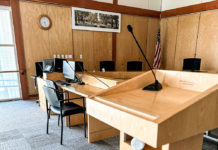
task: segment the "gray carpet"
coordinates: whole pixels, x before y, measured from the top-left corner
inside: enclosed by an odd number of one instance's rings
[[[111,138],[94,143],[90,144],[88,143],[87,138],[84,138],[83,130],[83,126],[77,126],[70,128],[64,127],[63,146],[60,145],[60,127],[57,126],[57,116],[52,116],[50,120],[49,131],[49,135],[45,134],[46,126],[46,113],[38,107],[40,106],[33,101],[12,101],[10,102],[0,102],[0,150],[31,150],[29,149],[38,150],[98,150],[119,150],[119,137]],[[204,141],[203,150],[217,150],[217,146],[209,142]]]

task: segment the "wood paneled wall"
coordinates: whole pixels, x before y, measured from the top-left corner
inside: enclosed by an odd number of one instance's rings
[[[122,19],[121,32],[120,34],[117,34],[117,47],[116,62],[116,66],[117,70],[121,71],[125,71],[127,67],[127,61],[142,61],[143,63],[143,70],[145,70],[148,68],[132,36],[127,30],[127,26],[128,24],[132,25],[134,33],[144,52],[148,58],[150,63],[153,64],[154,55],[156,42],[157,34],[159,28],[160,20],[155,18],[142,17],[136,16],[122,15]]]
[[[53,54],[69,54],[73,55],[73,59],[77,61],[83,61],[85,70],[94,71],[92,70],[99,71],[100,67],[98,62],[103,61],[112,61],[112,33],[77,30],[72,30],[71,7],[64,7],[53,5],[49,5],[37,3],[21,1],[20,3],[23,34],[24,39],[25,57],[28,78],[29,94],[36,94],[33,81],[30,76],[35,74],[35,62],[40,61],[44,59],[53,58]],[[127,31],[126,27],[129,23],[133,26],[135,34],[148,58],[153,65],[153,60],[156,42],[157,33],[159,28],[160,20],[156,18],[143,17],[128,15],[122,15],[122,22],[121,33],[117,33],[116,46],[116,69],[125,71],[127,67],[127,61],[136,61],[138,60],[143,61],[143,69],[145,70],[147,66],[134,41],[130,33]],[[47,31],[40,29],[38,23],[38,17],[42,14],[46,14],[52,19],[52,28]],[[79,56],[82,55],[82,58]]]
[[[217,36],[218,32],[218,21],[217,23],[218,15],[218,10],[209,11],[193,14],[186,15],[168,18],[161,19],[162,47],[163,50],[162,55],[162,69],[178,70],[182,70],[183,62],[184,58],[194,57],[195,53],[197,57],[202,58],[201,70],[214,71],[218,72],[218,45],[217,47],[218,40]]]
[[[73,37],[74,55],[74,59],[77,61],[83,61],[84,65],[84,68],[90,71],[96,70],[94,71],[99,71],[100,67],[99,65],[99,61],[111,61],[112,59],[112,33],[102,32],[85,31],[79,30],[73,30]],[[80,59],[80,55],[82,55],[82,59]]]
[[[69,8],[50,5],[46,5],[21,1],[20,2],[21,17],[23,34],[24,44],[25,58],[28,81],[29,94],[35,94],[38,92],[34,88],[34,82],[30,75],[35,75],[35,63],[43,60],[44,59],[49,59],[53,58],[53,54],[73,54],[72,39],[72,32],[71,9]],[[43,14],[47,14],[51,18],[52,22],[52,28],[48,31],[40,29],[38,24],[39,16]]]

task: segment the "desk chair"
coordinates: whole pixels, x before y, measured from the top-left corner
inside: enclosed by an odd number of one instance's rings
[[[142,71],[142,62],[140,61],[131,61],[127,62],[127,71]]]
[[[75,68],[76,72],[83,72],[84,70],[83,62],[79,61],[76,61],[75,64]]]
[[[69,116],[75,114],[83,113],[84,117],[84,135],[86,138],[86,120],[85,111],[86,111],[84,98],[82,98],[83,100],[83,107],[80,106],[72,102],[69,102],[69,100],[81,99],[81,97],[70,99],[63,99],[62,95],[61,97],[61,92],[59,91],[55,82],[50,80],[46,80],[46,86],[43,87],[44,92],[46,99],[47,117],[47,126],[46,133],[48,134],[49,121],[50,117],[50,111],[52,111],[56,114],[58,115],[58,123],[59,125],[59,120],[61,117],[61,140],[60,142],[62,146],[63,136],[63,117],[67,116],[71,117]],[[70,120],[69,121],[69,127],[70,125]]]
[[[100,61],[100,70],[101,72],[104,67],[105,71],[115,71],[115,65],[114,61]]]

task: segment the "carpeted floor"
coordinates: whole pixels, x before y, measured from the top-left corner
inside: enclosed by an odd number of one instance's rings
[[[47,135],[45,132],[46,126],[46,113],[38,107],[40,106],[33,101],[13,101],[9,102],[0,102],[0,150],[31,150],[29,149],[38,150],[98,150],[119,150],[119,137],[111,138],[94,143],[89,144],[86,137],[85,139],[83,135],[83,130],[82,126],[75,126],[70,129],[66,127],[64,129],[64,134],[63,138],[64,144],[62,147],[60,144],[60,127],[57,126],[57,117],[52,116],[50,120],[49,133],[51,134]],[[204,141],[203,150],[217,150],[217,147],[211,143]]]

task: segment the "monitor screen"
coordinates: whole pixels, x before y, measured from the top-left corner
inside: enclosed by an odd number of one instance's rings
[[[75,80],[75,61],[68,61],[68,64],[67,61],[63,61],[63,77],[67,79],[74,80]]]

